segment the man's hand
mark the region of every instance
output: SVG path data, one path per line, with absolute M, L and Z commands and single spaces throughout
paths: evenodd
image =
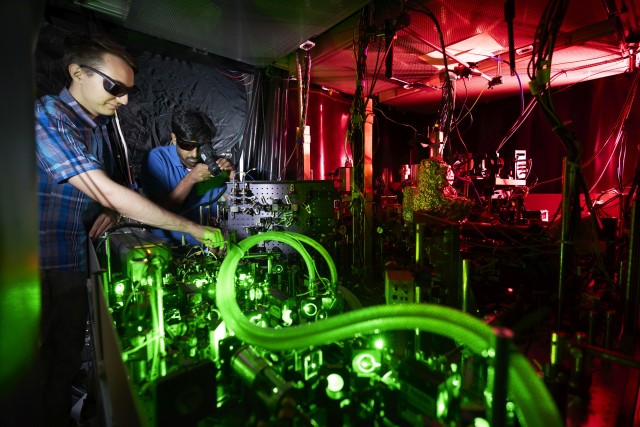
M 224 157 L 223 157 L 216 160 L 217 165 L 221 170 L 225 170 L 230 171 L 229 178 L 231 180 L 233 180 L 235 175 L 236 171 L 235 165 L 228 159 Z
M 117 214 L 113 212 L 102 212 L 97 218 L 89 232 L 89 237 L 91 240 L 95 240 L 99 238 L 104 232 L 108 231 L 111 227 L 117 223 Z
M 225 242 L 222 233 L 220 229 L 208 226 L 203 226 L 200 234 L 194 232 L 193 236 L 199 241 L 205 245 L 210 248 L 222 248 Z
M 196 183 L 203 182 L 212 178 L 212 176 L 209 170 L 207 165 L 203 163 L 198 163 L 187 175 L 190 180 L 195 184 Z

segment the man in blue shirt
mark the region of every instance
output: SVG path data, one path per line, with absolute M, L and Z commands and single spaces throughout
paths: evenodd
M 191 109 L 184 109 L 173 112 L 171 123 L 171 144 L 154 148 L 148 152 L 142 166 L 141 181 L 144 192 L 151 200 L 168 209 L 201 224 L 209 224 L 209 216 L 215 216 L 217 201 L 226 188 L 225 179 L 234 179 L 235 167 L 226 157 L 215 158 L 214 172 L 216 176 L 211 175 L 211 167 L 201 161 L 200 151 L 203 146 L 212 142 L 216 134 L 216 129 L 210 118 L 202 112 Z M 168 239 L 175 244 L 181 244 L 183 239 L 189 244 L 198 244 L 192 237 L 179 232 L 158 229 L 155 234 Z
M 44 425 L 68 427 L 70 420 L 72 380 L 80 369 L 88 309 L 87 282 L 88 274 L 88 243 L 113 226 L 116 213 L 149 225 L 191 234 L 197 240 L 212 246 L 219 246 L 223 242 L 220 230 L 202 226 L 161 208 L 141 195 L 113 181 L 104 169 L 111 159 L 106 125 L 119 107 L 128 103 L 128 93 L 134 84 L 135 60 L 119 46 L 100 36 L 92 37 L 72 34 L 65 41 L 64 64 L 71 78 L 71 84 L 57 96 L 45 96 L 35 102 L 36 136 L 36 157 L 39 181 L 38 187 L 41 293 L 42 314 L 39 358 L 42 382 L 41 392 L 34 394 L 34 410 L 39 411 Z

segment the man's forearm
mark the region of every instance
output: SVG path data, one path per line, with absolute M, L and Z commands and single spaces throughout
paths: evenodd
M 110 201 L 114 203 L 115 209 L 124 216 L 149 225 L 160 228 L 173 231 L 186 232 L 192 234 L 194 231 L 193 222 L 168 210 L 163 208 L 135 192 L 128 189 L 128 191 L 110 197 Z
M 114 210 L 127 217 L 155 227 L 173 231 L 184 232 L 191 234 L 195 237 L 202 233 L 201 226 L 192 222 L 157 205 L 141 195 L 129 189 L 114 182 L 102 170 L 93 170 L 74 176 L 69 180 L 71 184 L 104 206 Z
M 158 198 L 158 203 L 162 206 L 172 211 L 177 211 L 184 202 L 194 186 L 194 182 L 188 175 L 182 179 L 174 189 L 169 193 Z

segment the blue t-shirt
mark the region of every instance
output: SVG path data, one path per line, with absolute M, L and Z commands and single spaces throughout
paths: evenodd
M 148 152 L 142 165 L 141 174 L 141 180 L 143 191 L 151 200 L 156 201 L 161 197 L 171 192 L 190 171 L 184 166 L 179 157 L 175 144 L 153 148 Z M 207 218 L 215 217 L 217 205 L 217 197 L 226 190 L 226 185 L 217 185 L 218 181 L 212 180 L 198 183 L 194 186 L 182 205 L 178 208 L 177 213 L 197 223 L 205 225 L 211 225 Z M 156 229 L 151 231 L 156 235 L 170 240 L 177 244 L 181 244 L 183 236 L 188 244 L 199 245 L 200 243 L 189 234 Z
M 110 119 L 102 115 L 92 120 L 65 87 L 58 96 L 45 96 L 35 102 L 36 161 L 38 172 L 39 228 L 39 244 L 40 268 L 45 269 L 68 271 L 86 271 L 88 267 L 87 244 L 89 230 L 101 208 L 99 204 L 71 185 L 68 180 L 72 177 L 87 171 L 104 168 L 105 157 L 112 159 L 106 126 Z

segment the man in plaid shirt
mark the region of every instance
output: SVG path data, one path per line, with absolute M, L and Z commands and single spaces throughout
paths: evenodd
M 42 422 L 49 426 L 68 426 L 70 422 L 71 396 L 71 382 L 80 369 L 88 307 L 86 281 L 88 277 L 88 243 L 113 226 L 117 214 L 160 228 L 187 233 L 208 246 L 220 246 L 223 241 L 221 230 L 202 226 L 161 208 L 139 194 L 115 182 L 109 175 L 112 159 L 106 126 L 118 107 L 128 104 L 128 92 L 134 85 L 135 60 L 123 49 L 106 38 L 73 34 L 65 40 L 64 64 L 71 78 L 70 86 L 62 90 L 58 96 L 46 96 L 36 101 L 36 152 L 39 182 L 39 222 L 42 316 L 39 356 L 42 363 L 42 399 L 34 404 L 41 406 Z

